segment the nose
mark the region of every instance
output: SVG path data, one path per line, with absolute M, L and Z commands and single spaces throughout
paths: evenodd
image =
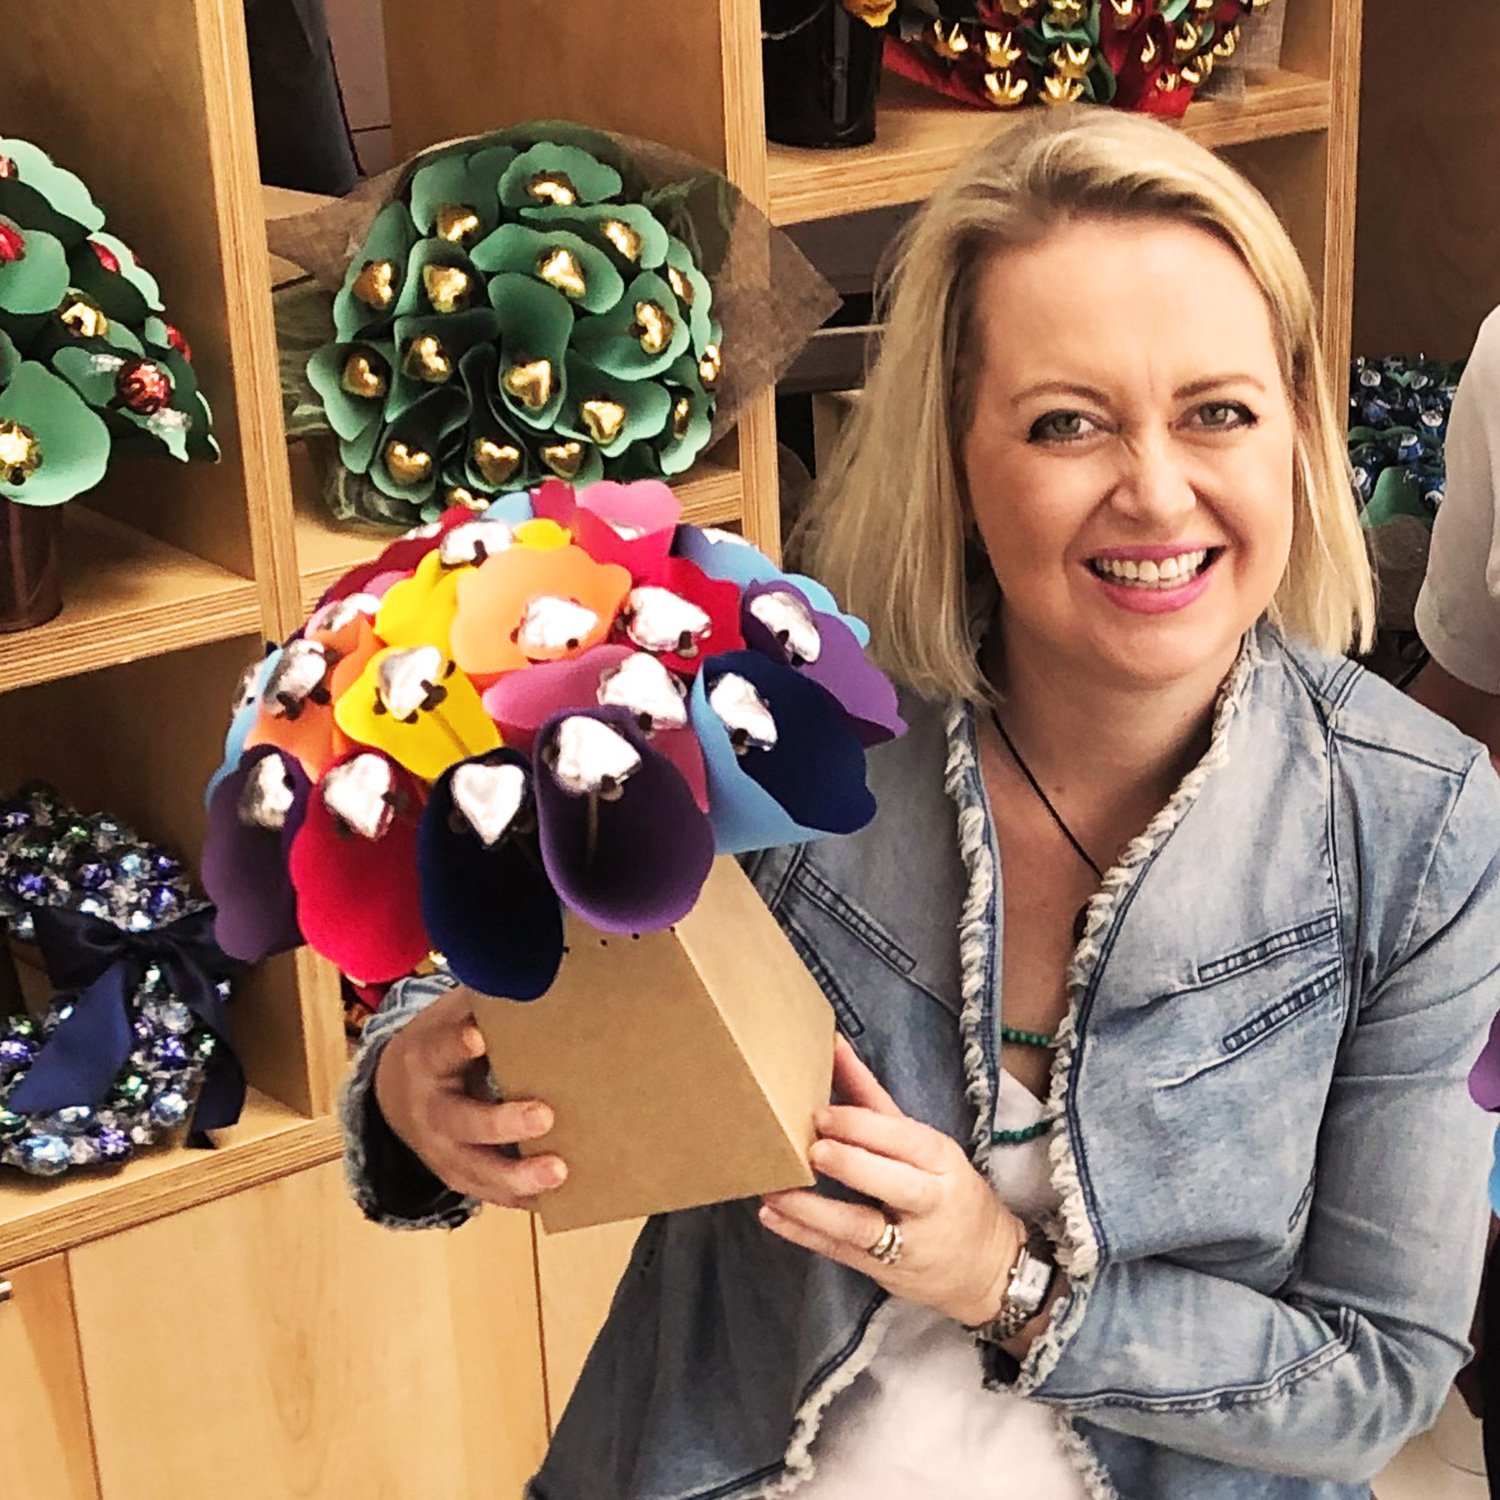
M 1167 433 L 1141 434 L 1122 447 L 1121 467 L 1110 503 L 1118 512 L 1136 522 L 1142 530 L 1160 531 L 1165 536 L 1197 507 L 1197 495 L 1183 458 Z

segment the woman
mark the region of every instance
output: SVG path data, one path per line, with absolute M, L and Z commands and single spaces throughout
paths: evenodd
M 539 1500 L 683 1500 L 799 1493 L 807 1500 L 1351 1497 L 1433 1413 L 1462 1359 L 1484 1221 L 1487 1127 L 1464 1084 L 1500 995 L 1491 948 L 1500 917 L 1500 794 L 1478 748 L 1335 654 L 1370 631 L 1372 594 L 1305 277 L 1267 205 L 1230 170 L 1166 126 L 1080 111 L 1010 129 L 943 187 L 913 226 L 894 285 L 882 355 L 811 526 L 811 566 L 869 621 L 884 660 L 908 687 L 909 735 L 870 759 L 880 816 L 859 836 L 765 854 L 751 868 L 763 895 L 818 972 L 846 1034 L 814 1156 L 821 1188 L 664 1217 L 649 1224 L 531 1494 Z M 470 1092 L 481 1049 L 464 993 L 409 983 L 372 1024 L 348 1099 L 352 1180 L 365 1211 L 389 1223 L 458 1223 L 482 1200 L 524 1205 L 562 1179 L 565 1163 L 493 1149 L 547 1134 L 545 1103 L 483 1103 Z

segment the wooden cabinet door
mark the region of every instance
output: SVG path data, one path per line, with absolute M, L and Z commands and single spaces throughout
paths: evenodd
M 0 1303 L 0 1368 L 5 1391 L 0 1401 L 0 1465 L 4 1471 L 3 1490 L 8 1500 L 99 1500 L 66 1258 L 59 1255 L 0 1274 L 0 1283 L 9 1285 L 9 1292 Z
M 491 1209 L 457 1232 L 392 1233 L 366 1223 L 350 1202 L 337 1163 L 266 1184 L 86 1246 L 72 1254 L 78 1326 L 104 1500 L 210 1495 L 216 1500 L 486 1500 L 517 1495 L 544 1452 L 546 1428 L 532 1228 L 528 1216 Z

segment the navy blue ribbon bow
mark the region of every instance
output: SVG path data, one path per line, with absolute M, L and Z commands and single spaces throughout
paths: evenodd
M 231 1045 L 227 1006 L 215 985 L 238 967 L 213 940 L 214 910 L 210 905 L 149 932 L 129 932 L 88 914 L 49 908 L 34 911 L 36 937 L 49 978 L 58 991 L 77 991 L 71 1015 L 53 1031 L 22 1081 L 11 1091 L 5 1107 L 20 1114 L 46 1113 L 69 1106 L 102 1104 L 135 1045 L 129 1001 L 152 963 L 160 969 L 167 987 L 217 1039 L 218 1045 L 208 1067 L 192 1121 L 195 1131 L 218 1129 L 238 1120 L 246 1091 L 243 1071 Z

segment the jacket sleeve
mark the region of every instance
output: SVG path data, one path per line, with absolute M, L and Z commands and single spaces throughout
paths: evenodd
M 1486 1186 L 1493 1121 L 1470 1100 L 1466 1078 L 1500 1002 L 1500 784 L 1482 757 L 1469 768 L 1418 891 L 1401 957 L 1368 990 L 1342 1051 L 1320 1129 L 1315 1188 L 1301 1261 L 1290 1282 L 1274 1297 L 1164 1259 L 1101 1264 L 1072 1288 L 1022 1366 L 1014 1389 L 1096 1425 L 1217 1461 L 1324 1480 L 1361 1483 L 1380 1470 L 1410 1437 L 1430 1425 L 1465 1358 L 1486 1226 Z
M 375 1072 L 384 1047 L 420 1011 L 456 985 L 447 975 L 405 979 L 392 987 L 375 1016 L 366 1025 L 341 1102 L 346 1174 L 354 1199 L 367 1218 L 386 1227 L 401 1229 L 456 1228 L 478 1212 L 479 1203 L 446 1187 L 394 1133 L 381 1113 L 374 1089 Z

